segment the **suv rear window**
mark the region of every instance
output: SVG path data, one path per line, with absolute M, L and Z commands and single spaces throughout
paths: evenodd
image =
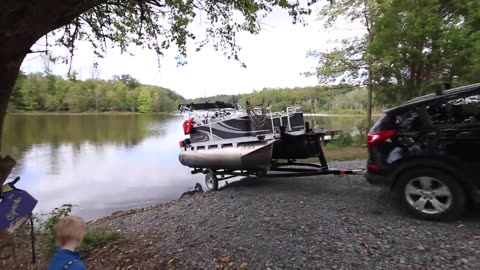
M 480 95 L 474 95 L 453 99 L 440 104 L 433 104 L 427 106 L 427 112 L 431 119 L 433 125 L 437 126 L 448 125 L 471 124 L 480 124 Z
M 376 132 L 389 130 L 393 130 L 395 129 L 395 125 L 393 119 L 393 115 L 389 113 L 386 113 L 373 125 L 370 131 L 371 132 Z
M 415 109 L 412 109 L 407 111 L 403 112 L 397 116 L 395 120 L 395 124 L 398 129 L 399 132 L 406 132 L 419 131 L 421 128 L 421 121 L 419 112 Z

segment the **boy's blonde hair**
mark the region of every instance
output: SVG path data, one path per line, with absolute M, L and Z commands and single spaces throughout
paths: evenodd
M 86 224 L 83 218 L 76 216 L 68 216 L 66 217 L 60 218 L 58 222 L 54 226 L 55 233 L 55 237 L 58 245 L 61 246 L 65 245 L 68 241 L 82 241 L 82 236 L 85 230 Z

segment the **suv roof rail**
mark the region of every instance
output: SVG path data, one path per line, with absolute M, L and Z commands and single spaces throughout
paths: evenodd
M 438 83 L 435 93 L 429 94 L 422 96 L 414 98 L 402 104 L 392 108 L 385 110 L 385 114 L 386 113 L 399 110 L 403 110 L 409 108 L 413 106 L 417 106 L 418 104 L 427 102 L 431 102 L 439 98 L 453 96 L 461 94 L 474 93 L 480 93 L 480 83 L 477 83 L 463 86 L 454 88 L 451 88 L 451 84 L 447 82 Z

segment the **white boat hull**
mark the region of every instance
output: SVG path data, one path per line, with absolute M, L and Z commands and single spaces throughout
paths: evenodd
M 179 158 L 180 162 L 185 166 L 196 168 L 221 169 L 241 170 L 246 169 L 268 169 L 270 166 L 273 148 L 273 142 L 276 140 L 269 140 L 267 141 L 257 141 L 241 143 L 234 146 L 232 145 L 214 145 L 206 146 L 205 148 L 192 150 L 188 148 L 180 153 Z

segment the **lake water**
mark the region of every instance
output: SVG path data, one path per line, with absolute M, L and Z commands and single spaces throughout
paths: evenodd
M 190 175 L 190 170 L 178 162 L 178 141 L 184 138 L 182 126 L 183 118 L 180 116 L 155 114 L 151 115 L 128 114 L 122 115 L 69 115 L 65 114 L 55 115 L 43 115 L 9 114 L 6 119 L 2 147 L 2 154 L 8 154 L 15 158 L 18 163 L 10 177 L 23 177 L 16 187 L 28 190 L 39 202 L 35 211 L 44 213 L 65 203 L 76 204 L 75 213 L 89 219 L 105 216 L 116 211 L 146 206 L 175 199 L 198 182 L 203 185 L 203 175 Z M 351 130 L 355 126 L 362 125 L 364 117 L 306 117 L 312 127 L 316 125 L 329 129 Z

